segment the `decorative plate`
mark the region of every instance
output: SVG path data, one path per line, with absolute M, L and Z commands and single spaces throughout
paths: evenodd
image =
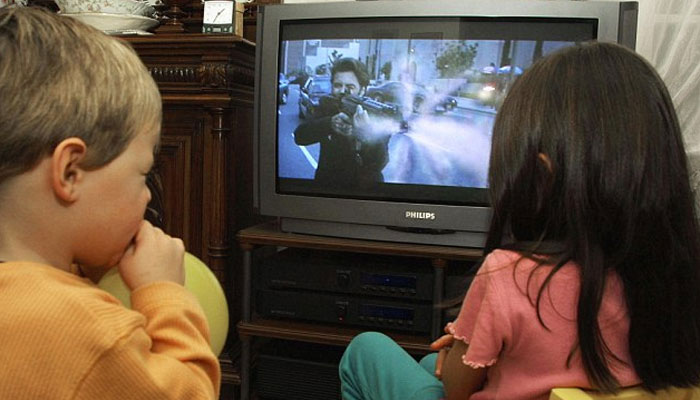
M 156 26 L 159 22 L 155 19 L 143 16 L 122 14 L 94 13 L 62 13 L 61 15 L 77 19 L 102 31 L 108 34 L 120 35 L 131 34 L 148 34 L 147 30 Z

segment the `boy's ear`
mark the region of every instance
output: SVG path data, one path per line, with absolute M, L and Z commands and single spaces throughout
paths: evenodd
M 56 196 L 62 200 L 68 202 L 74 202 L 77 198 L 77 190 L 76 185 L 81 182 L 84 177 L 84 171 L 79 165 L 86 155 L 87 147 L 85 143 L 82 139 L 75 137 L 71 137 L 60 142 L 56 147 L 52 154 L 52 174 L 51 179 L 53 190 Z

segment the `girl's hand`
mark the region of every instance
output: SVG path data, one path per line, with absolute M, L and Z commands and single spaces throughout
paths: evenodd
M 442 375 L 442 369 L 446 356 L 452 345 L 454 341 L 454 338 L 452 334 L 448 333 L 447 326 L 445 329 L 446 334 L 431 343 L 430 348 L 438 352 L 435 369 L 435 374 L 438 379 L 441 379 Z
M 467 353 L 468 346 L 463 340 L 455 340 L 453 335 L 450 332 L 451 323 L 444 328 L 446 334 L 436 340 L 430 345 L 431 349 L 439 351 L 436 363 L 435 373 L 436 377 L 442 381 L 445 389 L 446 399 L 467 399 L 482 387 L 486 378 L 488 367 L 478 368 L 474 368 L 464 363 L 462 360 L 463 355 Z
M 184 266 L 184 245 L 182 240 L 171 237 L 158 228 L 154 227 L 147 221 L 143 222 L 132 243 L 126 251 L 119 263 L 119 272 L 126 285 L 132 290 L 147 284 L 158 281 L 170 281 L 180 284 L 184 284 L 185 273 Z

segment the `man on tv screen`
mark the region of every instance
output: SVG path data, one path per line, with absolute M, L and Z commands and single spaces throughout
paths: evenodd
M 315 181 L 326 186 L 340 187 L 355 186 L 365 186 L 384 181 L 382 170 L 389 162 L 388 145 L 392 133 L 400 129 L 400 114 L 395 107 L 363 97 L 370 80 L 366 67 L 363 63 L 353 58 L 338 58 L 332 65 L 330 77 L 331 91 L 330 95 L 321 97 L 309 116 L 309 120 L 299 125 L 294 132 L 295 142 L 300 147 L 320 142 L 320 154 L 315 176 Z M 323 80 L 322 76 L 315 79 Z M 381 123 L 382 119 L 388 123 Z

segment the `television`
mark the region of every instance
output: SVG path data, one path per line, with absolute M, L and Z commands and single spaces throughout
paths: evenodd
M 617 42 L 634 49 L 636 36 L 638 3 L 630 1 L 585 1 L 381 0 L 272 5 L 260 7 L 257 24 L 254 160 L 254 202 L 260 214 L 279 218 L 282 231 L 338 237 L 479 248 L 484 244 L 491 216 L 487 192 L 487 176 L 492 125 L 502 99 L 510 86 L 535 60 L 561 47 L 591 40 Z M 364 67 L 368 80 L 358 94 L 345 89 L 334 94 L 331 72 L 339 59 L 356 59 Z M 326 117 L 325 127 L 330 125 L 336 110 L 366 129 L 338 130 L 333 127 L 316 142 L 302 140 L 310 125 Z M 336 145 L 349 137 L 356 159 L 322 147 L 334 140 Z M 364 117 L 362 126 L 354 119 L 358 104 Z M 378 158 L 363 150 L 379 148 Z

